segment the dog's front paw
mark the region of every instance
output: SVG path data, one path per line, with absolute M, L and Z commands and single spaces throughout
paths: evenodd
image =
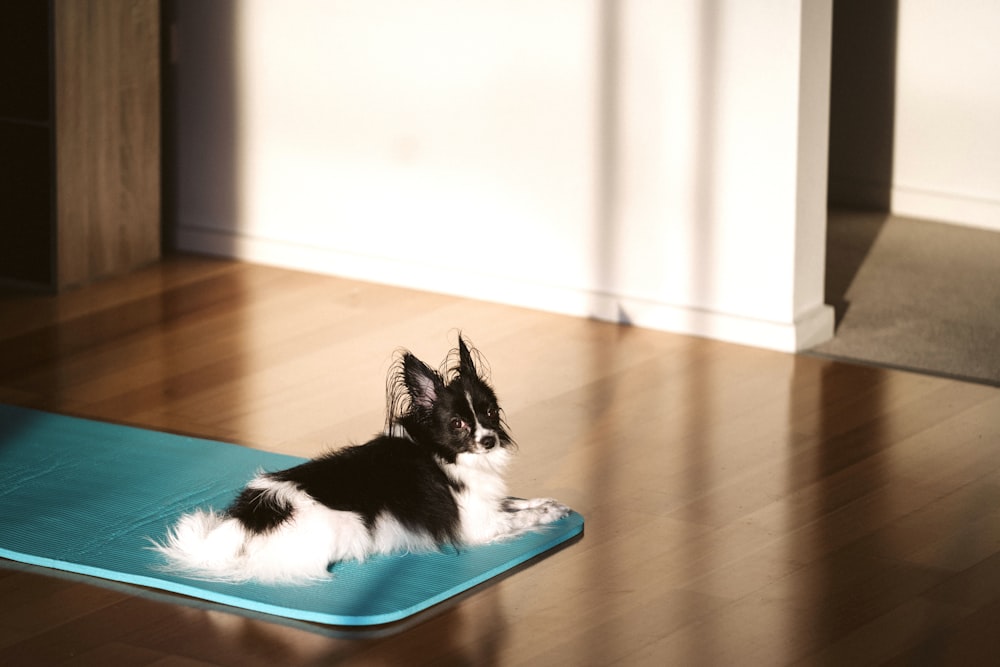
M 554 499 L 548 498 L 541 498 L 529 501 L 537 514 L 539 523 L 551 523 L 567 516 L 571 513 L 571 509 Z
M 538 526 L 551 523 L 567 516 L 571 513 L 571 509 L 555 500 L 550 498 L 537 498 L 528 500 L 512 498 L 508 498 L 503 504 L 503 509 L 507 517 L 506 524 L 511 534 L 516 534 L 522 531 Z

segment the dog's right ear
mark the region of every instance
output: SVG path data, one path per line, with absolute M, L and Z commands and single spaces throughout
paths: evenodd
M 461 335 L 459 335 L 459 374 L 468 378 L 475 378 L 479 377 L 479 373 L 474 363 L 472 354 L 469 347 Z
M 406 353 L 403 358 L 403 371 L 404 381 L 413 406 L 423 410 L 430 410 L 433 406 L 444 387 L 444 383 L 438 373 L 433 370 L 410 353 Z

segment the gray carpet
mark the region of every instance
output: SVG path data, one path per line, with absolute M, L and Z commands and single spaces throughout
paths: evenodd
M 820 355 L 941 375 L 1000 386 L 1000 233 L 869 212 L 830 211 L 828 230 L 826 301 L 836 307 L 838 323 L 834 339 L 809 351 Z

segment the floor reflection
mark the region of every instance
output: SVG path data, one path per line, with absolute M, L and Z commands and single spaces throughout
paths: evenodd
M 791 391 L 789 397 L 789 448 L 787 484 L 796 501 L 788 503 L 788 559 L 802 567 L 791 574 L 784 590 L 791 599 L 789 630 L 806 639 L 801 649 L 835 646 L 850 629 L 864 622 L 863 616 L 878 613 L 871 599 L 893 573 L 876 528 L 888 521 L 890 512 L 884 489 L 890 478 L 891 452 L 884 451 L 885 388 L 877 370 L 800 360 L 794 365 L 791 387 L 815 388 L 819 391 Z M 818 663 L 844 664 L 831 656 L 829 650 L 815 657 Z M 867 382 L 859 383 L 857 375 L 869 375 Z

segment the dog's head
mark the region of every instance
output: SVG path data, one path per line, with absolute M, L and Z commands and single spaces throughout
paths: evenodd
M 482 366 L 481 358 L 476 350 L 468 346 L 460 335 L 456 362 L 446 369 L 444 375 L 435 371 L 410 353 L 404 353 L 398 377 L 409 399 L 403 415 L 396 421 L 404 426 L 411 437 L 421 443 L 432 447 L 437 454 L 447 461 L 454 462 L 460 453 L 485 454 L 499 448 L 509 448 L 514 444 L 507 431 L 495 392 L 477 366 L 477 359 Z

